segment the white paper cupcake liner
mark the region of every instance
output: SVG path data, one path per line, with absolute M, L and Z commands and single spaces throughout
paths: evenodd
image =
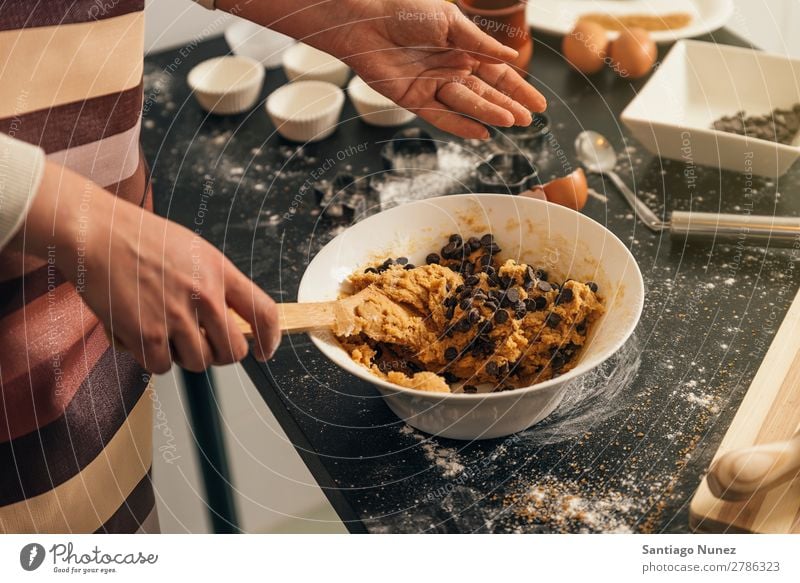
M 225 39 L 231 50 L 236 55 L 248 57 L 261 62 L 263 66 L 269 69 L 280 67 L 282 63 L 283 53 L 296 42 L 292 38 L 277 32 L 243 19 L 237 19 L 226 28 L 224 33 Z
M 267 100 L 265 109 L 280 135 L 287 139 L 298 142 L 315 142 L 330 136 L 337 127 L 344 102 L 344 92 L 334 84 L 315 80 L 313 81 L 299 81 L 285 85 L 274 91 Z
M 403 125 L 414 119 L 416 115 L 402 108 L 372 88 L 359 77 L 353 77 L 348 86 L 348 93 L 361 119 L 366 123 L 373 125 L 386 127 Z
M 208 112 L 222 115 L 237 114 L 248 110 L 254 106 L 260 95 L 265 76 L 264 68 L 260 62 L 243 56 L 225 56 L 207 60 L 194 67 L 189 73 L 187 81 L 201 107 Z
M 344 87 L 351 71 L 348 66 L 338 59 L 324 52 L 303 43 L 297 43 L 283 53 L 283 66 L 287 77 L 290 81 L 305 80 L 316 80 L 331 83 L 339 87 Z

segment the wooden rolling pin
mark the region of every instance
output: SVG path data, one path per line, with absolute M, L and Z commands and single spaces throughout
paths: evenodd
M 772 488 L 800 475 L 800 430 L 791 439 L 781 442 L 775 442 L 727 452 L 715 461 L 709 470 L 707 478 L 708 485 L 713 495 L 720 499 L 728 501 L 740 501 L 747 500 L 755 494 Z
M 286 303 L 278 304 L 279 327 L 283 333 L 293 333 L 306 332 L 311 330 L 335 328 L 341 331 L 347 331 L 354 319 L 354 311 L 356 307 L 371 299 L 381 303 L 389 301 L 386 297 L 375 291 L 370 286 L 358 293 L 340 300 L 326 302 L 294 303 Z M 252 325 L 231 309 L 234 320 L 239 328 L 248 339 L 253 337 Z

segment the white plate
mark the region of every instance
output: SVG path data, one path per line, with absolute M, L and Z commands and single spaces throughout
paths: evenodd
M 694 15 L 692 22 L 684 28 L 668 31 L 657 31 L 650 33 L 656 43 L 669 43 L 680 39 L 698 36 L 715 30 L 725 25 L 732 15 L 734 9 L 733 0 L 537 0 L 528 0 L 526 16 L 528 24 L 536 31 L 554 35 L 564 35 L 570 32 L 581 15 L 588 13 L 631 14 L 664 14 L 684 12 Z M 610 32 L 609 36 L 613 38 L 617 34 Z
M 414 264 L 424 264 L 426 254 L 440 247 L 450 234 L 458 233 L 465 237 L 491 232 L 503 250 L 500 257 L 545 266 L 556 279 L 572 278 L 598 282 L 607 312 L 595 324 L 576 368 L 558 377 L 526 388 L 496 393 L 462 394 L 426 392 L 394 385 L 372 374 L 369 370 L 353 361 L 330 331 L 316 331 L 310 335 L 313 342 L 333 362 L 353 375 L 373 384 L 392 410 L 410 425 L 428 433 L 456 439 L 483 439 L 501 437 L 520 431 L 545 418 L 559 404 L 570 381 L 597 367 L 620 348 L 636 327 L 643 305 L 644 290 L 641 272 L 627 247 L 610 231 L 585 215 L 558 205 L 528 198 L 493 194 L 466 194 L 434 198 L 402 205 L 377 214 L 353 225 L 326 245 L 310 263 L 300 283 L 298 302 L 311 302 L 337 299 L 349 274 L 370 262 L 388 257 L 406 256 Z

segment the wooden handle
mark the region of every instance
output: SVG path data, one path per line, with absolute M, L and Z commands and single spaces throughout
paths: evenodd
M 711 467 L 707 479 L 710 490 L 717 498 L 728 501 L 745 501 L 758 492 L 767 490 L 800 475 L 800 432 L 790 440 L 766 444 L 744 449 L 729 451 L 718 458 Z
M 287 333 L 303 332 L 315 329 L 330 328 L 335 324 L 337 302 L 320 302 L 318 303 L 288 303 L 278 304 L 279 325 L 282 332 Z M 253 337 L 252 325 L 234 311 L 230 311 L 237 326 L 245 335 L 249 339 Z

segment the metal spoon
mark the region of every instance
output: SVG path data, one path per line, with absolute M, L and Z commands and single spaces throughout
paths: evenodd
M 575 140 L 575 148 L 578 159 L 589 172 L 601 174 L 608 177 L 623 195 L 640 220 L 649 228 L 654 231 L 664 230 L 670 225 L 663 221 L 645 204 L 641 201 L 614 170 L 617 160 L 617 156 L 613 147 L 605 137 L 597 132 L 591 131 L 582 131 Z
M 741 215 L 735 214 L 673 211 L 669 222 L 661 219 L 644 203 L 635 194 L 625 183 L 614 170 L 617 158 L 614 148 L 604 136 L 595 131 L 584 131 L 579 134 L 574 142 L 577 158 L 589 172 L 601 174 L 608 177 L 623 195 L 639 219 L 651 230 L 657 232 L 669 230 L 671 237 L 712 240 L 718 243 L 739 243 L 753 246 L 790 247 L 800 243 L 800 219 L 796 218 L 754 215 L 747 213 Z

